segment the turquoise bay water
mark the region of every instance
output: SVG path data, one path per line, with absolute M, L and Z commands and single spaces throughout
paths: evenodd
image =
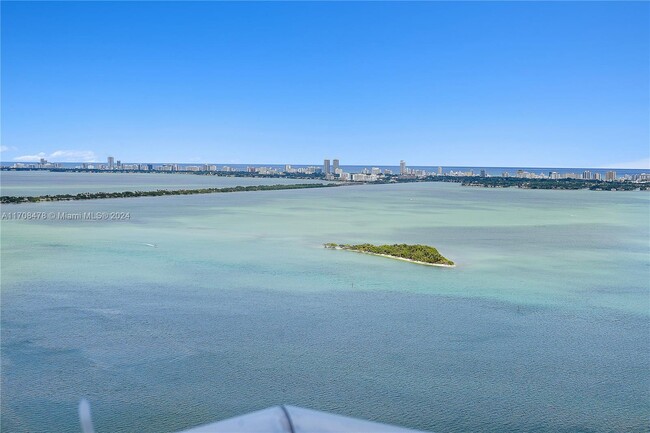
M 650 195 L 638 192 L 542 191 L 478 189 L 438 183 L 360 186 L 315 190 L 279 191 L 3 206 L 2 211 L 129 211 L 129 221 L 2 221 L 2 431 L 78 431 L 75 405 L 81 395 L 93 402 L 97 431 L 168 432 L 277 404 L 287 403 L 438 432 L 574 432 L 647 431 L 650 424 L 650 258 Z M 323 249 L 320 244 L 327 242 L 422 243 L 433 245 L 459 265 L 454 269 L 431 268 L 372 256 Z

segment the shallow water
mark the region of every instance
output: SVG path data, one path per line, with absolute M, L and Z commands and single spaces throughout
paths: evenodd
M 2 221 L 2 431 L 78 431 L 75 404 L 85 395 L 92 401 L 98 431 L 168 432 L 278 404 L 285 403 L 439 432 L 571 432 L 648 431 L 650 420 L 650 323 L 649 194 L 640 192 L 542 191 L 466 188 L 455 184 L 425 183 L 345 187 L 326 189 L 45 203 L 3 207 L 2 211 L 127 211 L 131 218 L 125 221 Z M 455 269 L 434 268 L 378 257 L 321 248 L 323 242 L 421 243 L 433 245 L 459 265 Z

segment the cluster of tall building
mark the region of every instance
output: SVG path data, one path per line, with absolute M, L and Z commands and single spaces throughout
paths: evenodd
M 382 169 L 378 167 L 366 168 L 357 173 L 349 173 L 344 171 L 340 165 L 340 161 L 337 159 L 330 160 L 326 158 L 323 163 L 322 170 L 327 180 L 336 180 L 360 182 L 373 182 L 379 180 L 388 175 L 393 175 L 393 171 L 389 169 Z M 407 168 L 405 160 L 400 160 L 399 176 L 404 177 L 425 177 L 431 175 L 435 175 L 436 173 L 418 169 Z M 438 173 L 442 175 L 442 168 L 438 166 Z
M 40 158 L 40 161 L 37 163 L 33 163 L 29 164 L 25 163 L 15 163 L 11 166 L 14 168 L 41 168 L 45 169 L 56 168 L 61 168 L 63 164 L 57 163 L 49 162 L 44 158 Z
M 339 159 L 333 159 L 331 165 L 329 159 L 325 159 L 323 164 L 322 171 L 325 175 L 325 179 L 328 180 L 355 181 L 355 176 L 362 175 L 360 174 L 354 174 L 346 172 L 341 168 Z M 361 181 L 359 176 L 357 177 L 357 181 Z M 372 180 L 363 180 L 366 181 L 373 181 L 378 179 Z
M 112 157 L 108 156 L 106 164 L 92 163 L 82 163 L 80 168 L 85 169 L 108 170 L 129 170 L 150 171 L 154 170 L 154 166 L 151 164 L 139 164 L 135 163 L 131 164 L 123 164 L 120 160 L 116 160 Z
M 590 170 L 586 170 L 581 173 L 573 173 L 569 172 L 565 173 L 560 173 L 555 171 L 551 171 L 547 174 L 542 172 L 538 174 L 526 171 L 520 169 L 515 172 L 514 175 L 508 172 L 503 172 L 501 177 L 510 177 L 534 179 L 571 179 L 615 181 L 618 180 L 616 171 L 608 171 L 603 174 L 598 172 L 593 172 Z
M 359 173 L 353 173 L 345 172 L 340 165 L 340 159 L 333 159 L 330 166 L 330 159 L 325 159 L 323 165 L 322 172 L 324 173 L 327 180 L 335 180 L 361 182 L 373 182 L 379 180 L 383 174 L 392 174 L 391 170 L 386 170 L 382 173 L 381 169 L 374 167 L 370 170 L 364 169 Z
M 334 159 L 332 160 L 332 164 L 330 166 L 330 161 L 329 159 L 325 159 L 323 165 L 323 173 L 327 175 L 328 174 L 336 173 L 340 168 L 340 163 L 339 159 Z

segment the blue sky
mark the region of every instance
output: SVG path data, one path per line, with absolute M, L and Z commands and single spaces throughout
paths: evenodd
M 42 156 L 55 161 L 104 160 L 110 154 L 123 161 L 318 164 L 325 157 L 340 158 L 343 164 L 397 164 L 401 158 L 414 165 L 538 166 L 543 167 L 650 167 L 650 4 L 646 2 L 575 2 L 363 3 L 75 2 L 2 2 L 2 161 L 27 160 Z

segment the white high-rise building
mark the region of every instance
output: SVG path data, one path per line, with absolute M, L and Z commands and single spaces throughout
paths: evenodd
M 107 159 L 108 167 L 109 169 L 113 169 L 114 167 L 114 157 L 110 156 Z
M 323 168 L 323 172 L 326 174 L 330 174 L 330 161 L 329 159 L 325 159 L 324 161 Z
M 404 175 L 407 174 L 406 164 L 404 160 L 401 160 L 400 163 L 400 175 Z
M 332 167 L 334 172 L 336 173 L 336 171 L 339 167 L 339 159 L 333 159 L 333 167 Z

